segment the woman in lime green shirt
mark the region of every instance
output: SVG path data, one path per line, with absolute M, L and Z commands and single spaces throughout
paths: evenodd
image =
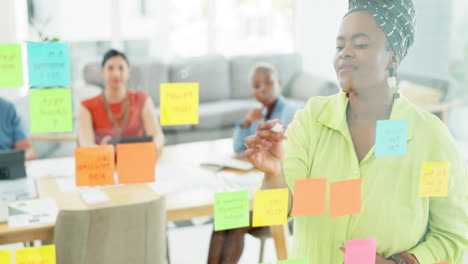
M 403 97 L 398 96 L 394 79 L 395 70 L 413 43 L 415 15 L 413 2 L 408 0 L 389 1 L 381 0 L 367 1 L 351 0 L 349 11 L 342 21 L 337 38 L 337 47 L 334 65 L 343 92 L 330 97 L 319 97 L 310 99 L 306 107 L 298 112 L 284 135 L 270 130 L 278 121 L 266 122 L 258 127 L 256 135 L 247 138 L 245 142 L 250 161 L 259 169 L 265 172 L 262 189 L 289 188 L 291 205 L 295 179 L 314 178 L 326 178 L 328 183 L 361 178 L 362 184 L 361 213 L 333 218 L 328 217 L 329 209 L 329 186 L 327 192 L 326 215 L 295 216 L 294 244 L 291 258 L 307 258 L 310 264 L 322 263 L 331 264 L 342 264 L 345 256 L 340 249 L 349 239 L 377 238 L 376 264 L 412 263 L 431 264 L 447 261 L 451 264 L 461 264 L 468 245 L 468 173 L 454 141 L 446 127 L 437 117 L 418 108 Z M 403 119 L 409 121 L 406 142 L 406 154 L 401 156 L 375 156 L 376 124 L 378 120 L 394 120 Z M 418 191 L 422 162 L 450 162 L 448 197 L 419 197 Z

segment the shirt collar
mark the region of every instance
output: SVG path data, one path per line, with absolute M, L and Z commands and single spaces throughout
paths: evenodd
M 344 92 L 340 92 L 338 95 L 332 96 L 328 103 L 324 107 L 324 108 L 317 118 L 317 121 L 328 127 L 338 131 L 344 135 L 348 135 L 349 131 L 346 118 L 346 110 L 349 100 Z M 408 132 L 407 141 L 411 140 L 413 137 L 413 126 L 414 122 L 411 122 L 410 117 L 413 110 L 410 103 L 406 97 L 400 95 L 400 98 L 394 100 L 390 117 L 390 120 L 407 119 L 408 121 Z
M 283 96 L 279 96 L 275 105 L 273 111 L 271 115 L 271 119 L 278 119 L 280 116 L 282 112 L 285 105 L 285 99 Z M 265 107 L 263 107 L 263 111 L 266 116 L 267 111 L 269 110 Z

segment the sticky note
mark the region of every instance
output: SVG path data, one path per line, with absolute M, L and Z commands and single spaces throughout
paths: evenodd
M 15 250 L 15 254 L 16 264 L 56 264 L 55 245 L 47 245 L 40 247 L 34 247 L 19 249 Z
M 23 85 L 23 72 L 22 65 L 21 46 L 18 44 L 0 44 L 0 88 L 9 87 L 19 87 Z
M 104 146 L 80 147 L 75 149 L 75 158 L 76 180 L 76 186 L 91 186 L 110 185 L 114 184 L 115 160 L 114 149 L 112 145 L 106 145 Z
M 12 260 L 11 251 L 9 250 L 0 250 L 0 263 L 5 264 L 12 264 Z
M 194 124 L 198 124 L 199 120 L 198 112 L 199 98 L 199 83 L 167 83 L 165 84 L 161 84 L 160 89 L 160 121 L 161 125 L 175 125 Z
M 447 262 L 434 263 L 437 264 L 449 264 L 448 260 Z
M 319 179 L 299 179 L 295 180 L 294 187 L 293 203 L 292 214 L 295 216 L 312 215 L 325 214 L 326 196 L 326 185 L 327 181 L 324 177 Z
M 406 154 L 407 146 L 408 124 L 408 120 L 378 120 L 377 123 L 376 135 L 375 150 L 375 157 L 394 156 L 401 156 Z
M 279 260 L 278 259 L 277 264 L 309 264 L 309 263 L 306 258 L 298 258 L 300 259 L 283 260 Z
M 69 86 L 71 81 L 69 46 L 67 43 L 55 42 L 49 42 L 33 43 L 31 42 L 27 44 L 28 56 L 28 62 L 29 82 L 31 87 L 42 87 L 65 86 Z
M 421 166 L 421 170 L 419 188 L 419 197 L 444 197 L 448 196 L 448 192 L 450 173 L 450 166 L 449 162 L 424 162 Z
M 337 217 L 347 215 L 358 214 L 361 210 L 361 179 L 353 179 L 344 181 L 334 182 L 330 184 L 330 208 L 329 217 Z
M 215 231 L 246 227 L 250 225 L 249 201 L 249 194 L 247 190 L 242 191 L 231 192 L 221 193 L 215 193 L 214 214 L 214 229 Z
M 376 251 L 377 247 L 375 238 L 366 239 L 348 240 L 346 243 L 344 264 L 375 264 L 376 258 Z
M 154 142 L 147 142 L 143 143 L 135 143 L 117 144 L 117 166 L 118 180 L 119 184 L 131 184 L 153 182 L 155 181 L 156 152 L 156 147 Z
M 256 192 L 254 197 L 253 220 L 253 227 L 265 226 L 280 225 L 285 224 L 287 221 L 289 192 L 287 188 L 280 188 L 282 189 L 277 189 L 261 190 Z
M 46 88 L 44 89 L 31 90 L 29 95 L 30 109 L 30 127 L 31 133 L 43 133 L 66 132 L 73 132 L 72 99 L 71 88 Z

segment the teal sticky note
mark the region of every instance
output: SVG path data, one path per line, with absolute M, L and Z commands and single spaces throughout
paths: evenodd
M 71 81 L 70 72 L 70 63 L 69 46 L 67 43 L 53 42 L 48 42 L 44 43 L 27 43 L 28 56 L 28 60 L 29 82 L 31 87 L 46 87 L 69 86 Z
M 43 89 L 37 89 L 31 90 L 29 95 L 30 109 L 30 127 L 31 133 L 45 133 L 68 132 L 73 132 L 72 99 L 71 88 L 45 88 Z
M 375 157 L 394 156 L 399 156 L 406 155 L 407 147 L 408 124 L 408 120 L 378 120 L 377 123 L 376 135 L 375 150 Z
M 305 258 L 300 258 L 296 259 L 286 260 L 281 260 L 277 261 L 277 264 L 309 264 L 307 259 Z
M 246 227 L 250 225 L 249 198 L 249 194 L 247 190 L 243 191 L 229 192 L 223 193 L 219 193 L 215 194 L 214 213 L 214 229 L 215 231 L 239 228 Z
M 21 50 L 21 46 L 18 44 L 0 44 L 0 88 L 11 87 L 19 87 L 23 85 L 23 72 Z

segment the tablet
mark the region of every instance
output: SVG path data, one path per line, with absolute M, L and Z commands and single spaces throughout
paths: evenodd
M 136 143 L 149 142 L 153 141 L 153 140 L 152 136 L 144 136 L 142 137 L 133 137 L 119 138 L 113 139 L 109 141 L 109 144 L 115 145 L 123 143 Z

